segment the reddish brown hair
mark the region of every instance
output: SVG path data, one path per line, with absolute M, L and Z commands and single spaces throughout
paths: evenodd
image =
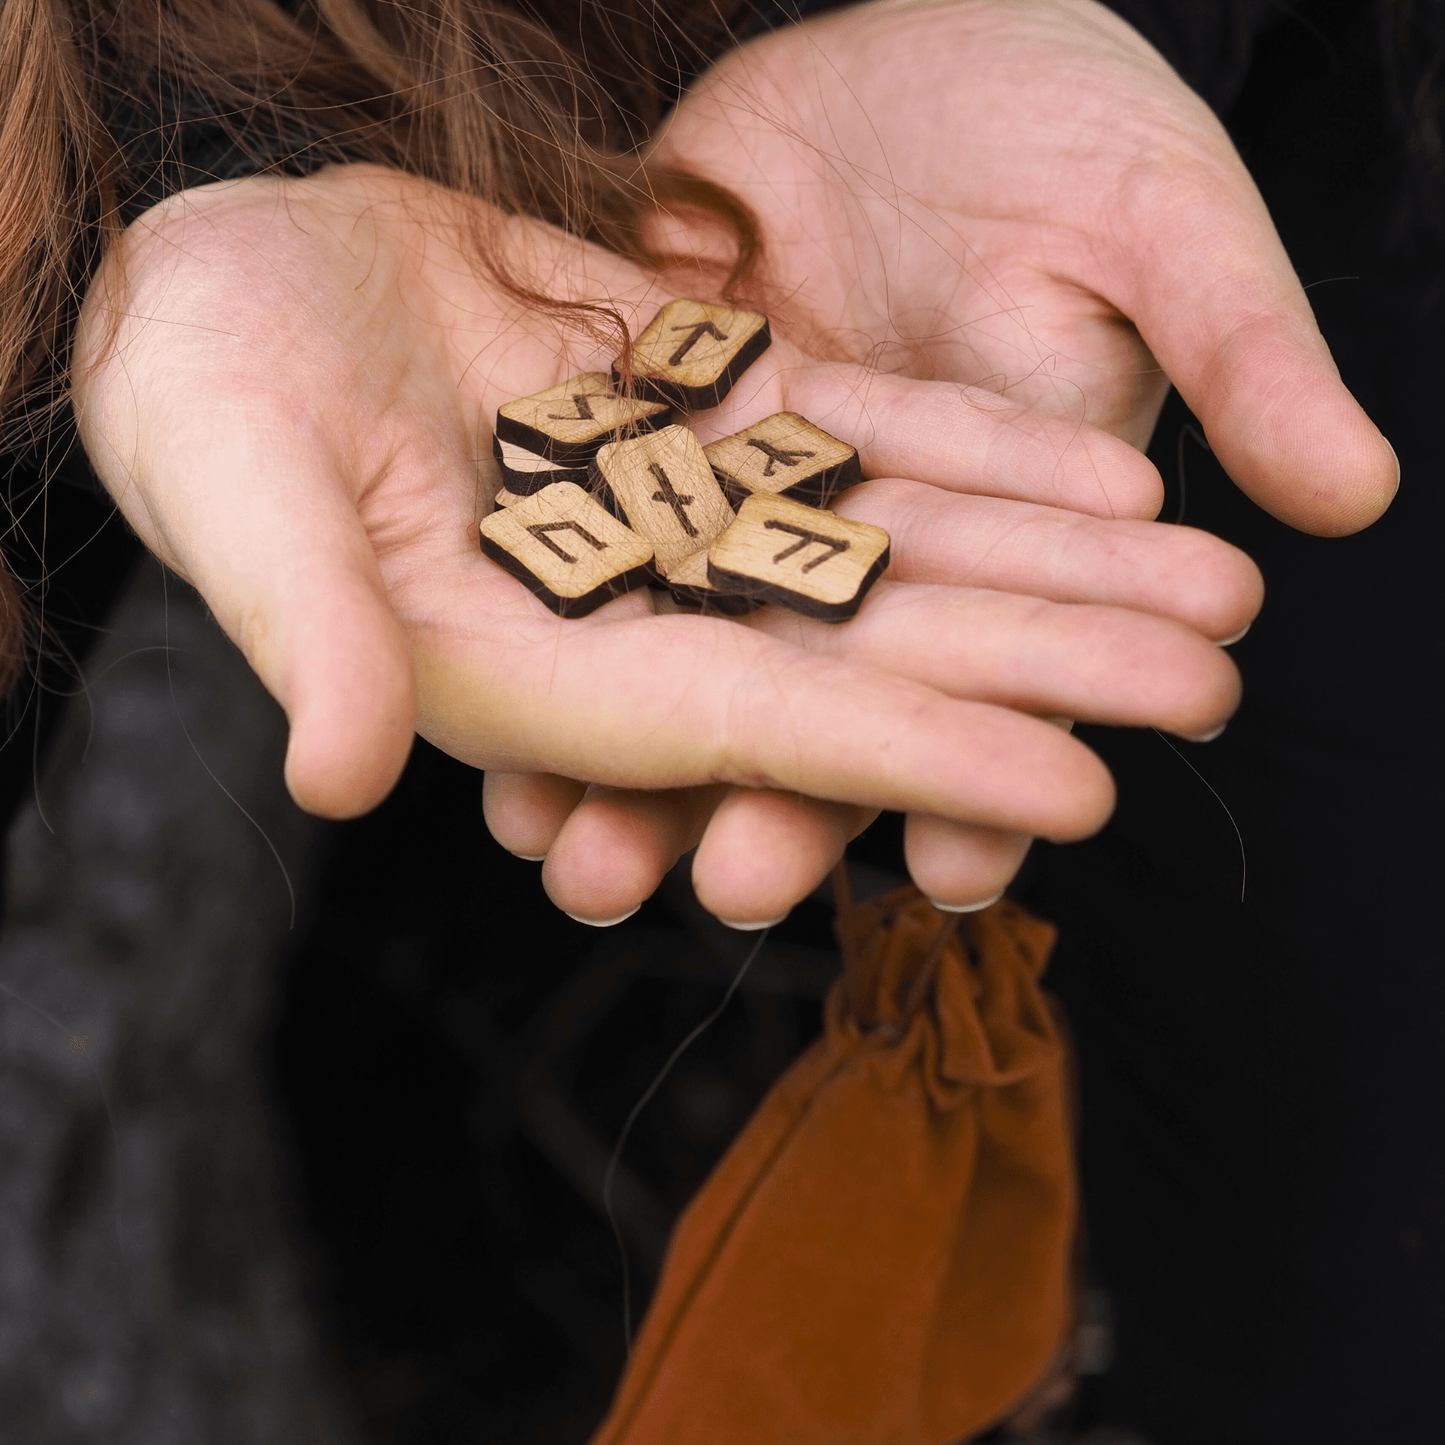
M 726 44 L 729 18 L 716 0 L 303 0 L 5 0 L 0 9 L 0 399 L 11 440 L 46 424 L 63 380 L 67 342 L 84 282 L 119 226 L 127 198 L 156 199 L 168 188 L 211 178 L 194 170 L 197 127 L 229 153 L 231 174 L 278 165 L 292 170 L 343 158 L 388 164 L 563 227 L 647 263 L 640 218 L 653 202 L 708 209 L 738 235 L 738 275 L 750 265 L 757 235 L 746 209 L 712 184 L 639 162 L 639 147 L 687 79 Z M 23 616 L 13 583 L 0 568 L 0 665 L 8 676 L 21 661 Z M 538 306 L 561 309 L 511 276 L 483 249 L 477 260 L 519 296 Z

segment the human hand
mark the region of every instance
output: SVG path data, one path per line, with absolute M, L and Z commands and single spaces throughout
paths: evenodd
M 1160 713 L 1173 713 L 1172 731 L 1195 735 L 1180 719 L 1191 690 L 1224 683 L 1214 670 L 1224 655 L 1202 638 L 1233 636 L 1253 617 L 1262 596 L 1257 570 L 1240 552 L 1197 530 L 1135 520 L 1105 521 L 1065 509 L 950 492 L 937 485 L 887 478 L 855 486 L 835 504 L 839 512 L 890 530 L 894 562 L 855 620 L 836 628 L 771 608 L 752 615 L 745 623 L 805 647 L 920 677 L 944 691 L 1045 716 L 1156 727 Z M 723 919 L 753 927 L 778 918 L 817 884 L 876 810 L 826 805 L 775 789 L 742 788 L 682 797 L 584 785 L 563 777 L 488 771 L 485 795 L 489 827 L 512 852 L 545 859 L 543 877 L 551 897 L 575 916 L 604 921 L 624 916 L 651 893 L 671 863 L 696 844 L 692 881 L 702 903 Z M 1016 872 L 1028 845 L 1028 833 L 915 811 L 906 818 L 904 851 L 915 882 L 943 906 L 976 906 L 1000 893 Z M 1188 645 L 1175 629 L 1180 625 L 1201 635 Z
M 762 868 L 795 877 L 779 838 L 846 834 L 867 808 L 896 807 L 1000 829 L 1074 837 L 1098 827 L 1112 802 L 1109 778 L 1093 755 L 1062 732 L 1015 709 L 1153 723 L 1183 733 L 1207 731 L 1232 710 L 1238 685 L 1228 661 L 1193 629 L 1154 615 L 1034 604 L 1010 618 L 985 596 L 961 654 L 957 624 L 973 602 L 941 587 L 882 589 L 866 620 L 829 633 L 765 617 L 756 625 L 654 615 L 648 594 L 632 594 L 580 621 L 560 622 L 478 550 L 475 533 L 491 415 L 497 404 L 608 359 L 594 340 L 570 336 L 475 273 L 461 241 L 477 210 L 457 196 L 390 172 L 349 166 L 299 181 L 256 180 L 189 191 L 144 217 L 91 289 L 76 342 L 74 399 L 82 436 L 99 473 L 147 545 L 196 586 L 289 714 L 288 783 L 303 806 L 338 817 L 369 807 L 391 786 L 414 728 L 468 762 L 499 771 L 565 774 L 615 789 L 690 790 L 653 801 L 677 840 L 698 832 L 724 878 Z M 1109 436 L 1062 422 L 1017 429 L 1007 409 L 959 406 L 959 389 L 871 376 L 852 366 L 814 363 L 779 341 L 712 421 L 722 431 L 784 406 L 815 416 L 862 447 L 867 470 L 982 487 L 984 476 L 1044 477 L 1051 496 L 1138 513 L 1158 483 L 1147 463 Z M 1257 575 L 1233 550 L 1191 534 L 1204 586 L 1121 580 L 1112 541 L 1065 565 L 1053 552 L 1056 524 L 1022 519 L 1001 526 L 1037 540 L 1013 551 L 1002 570 L 1040 577 L 1040 594 L 1170 593 L 1158 607 L 1218 635 L 1246 621 L 1258 600 Z M 531 222 L 492 219 L 515 264 L 559 295 L 614 299 L 634 326 L 665 298 L 636 268 Z M 1049 655 L 1072 626 L 1088 633 L 1072 668 L 998 664 L 988 653 Z M 783 825 L 760 843 L 738 821 L 783 799 Z M 934 650 L 915 645 L 924 628 L 941 639 Z M 1136 538 L 1154 567 L 1166 554 Z
M 730 54 L 691 90 L 657 139 L 654 155 L 733 189 L 758 215 L 765 247 L 762 280 L 776 325 L 817 355 L 843 355 L 910 376 L 950 379 L 992 390 L 1033 414 L 1088 420 L 1143 448 L 1172 380 L 1198 418 L 1224 468 L 1255 501 L 1291 525 L 1323 535 L 1347 534 L 1373 522 L 1393 498 L 1399 471 L 1390 447 L 1343 386 L 1258 192 L 1218 120 L 1135 30 L 1093 0 L 878 0 L 773 33 Z M 659 237 L 681 251 L 730 261 L 729 239 L 681 215 L 660 226 Z
M 1289 523 L 1326 534 L 1349 532 L 1372 521 L 1392 497 L 1398 473 L 1391 450 L 1341 384 L 1259 196 L 1217 120 L 1133 29 L 1090 0 L 1013 0 L 979 3 L 884 0 L 779 31 L 730 55 L 691 90 L 657 140 L 653 155 L 729 187 L 755 210 L 765 243 L 757 295 L 780 329 L 816 354 L 843 356 L 911 376 L 955 380 L 1008 399 L 1016 437 L 1043 419 L 1086 419 L 1143 448 L 1172 378 L 1204 423 L 1215 450 L 1244 490 Z M 945 902 L 979 902 L 1001 889 L 1021 861 L 1029 839 L 914 814 L 904 834 L 909 867 L 925 891 Z M 674 215 L 656 226 L 657 245 L 726 268 L 732 241 L 696 216 Z M 1134 496 L 1052 498 L 1103 515 L 1153 516 L 1158 490 Z M 1049 497 L 1039 474 L 1023 484 L 998 469 L 982 479 L 933 479 L 1008 496 Z M 585 866 L 563 830 L 548 869 Z M 1175 615 L 1164 596 L 1138 596 L 1133 604 Z M 965 542 L 949 581 L 970 580 Z M 614 826 L 614 861 L 628 828 Z

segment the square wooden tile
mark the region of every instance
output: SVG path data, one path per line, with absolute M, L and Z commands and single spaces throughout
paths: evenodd
M 705 447 L 706 454 L 726 493 L 735 506 L 754 493 L 782 495 L 812 506 L 824 506 L 836 493 L 862 479 L 857 451 L 794 412 L 780 412 Z
M 557 483 L 492 512 L 480 523 L 481 547 L 486 555 L 520 580 L 559 616 L 583 617 L 611 598 L 646 584 L 651 574 L 652 547 L 611 514 L 583 489 L 571 483 Z
M 721 591 L 751 596 L 827 621 L 844 621 L 855 614 L 868 590 L 888 566 L 890 538 L 885 530 L 777 496 L 756 494 L 743 501 L 736 520 L 708 550 L 708 581 Z
M 687 428 L 676 424 L 658 431 L 604 445 L 593 462 L 593 475 L 600 488 L 604 488 L 622 518 L 654 547 L 658 572 L 664 575 L 691 554 L 704 549 L 733 521 L 734 514 L 715 477 L 700 443 Z
M 617 395 L 607 373 L 585 373 L 530 396 L 516 399 L 499 407 L 494 436 L 558 465 L 586 465 L 600 446 L 628 428 L 647 429 L 666 424 L 671 408 L 663 401 L 645 398 L 624 398 Z
M 677 300 L 667 303 L 634 343 L 632 358 L 634 392 L 640 396 L 654 396 L 694 412 L 718 405 L 741 375 L 771 344 L 768 319 L 759 312 L 732 309 L 689 300 Z M 614 361 L 613 382 L 620 381 L 620 369 Z

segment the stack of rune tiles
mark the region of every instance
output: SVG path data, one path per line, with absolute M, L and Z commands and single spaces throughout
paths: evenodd
M 793 412 L 777 413 L 704 448 L 688 427 L 673 422 L 674 410 L 696 411 L 716 406 L 770 343 L 768 320 L 760 314 L 680 299 L 666 304 L 634 345 L 631 395 L 622 394 L 620 371 L 588 373 L 499 408 L 493 447 L 504 480 L 498 508 L 481 523 L 481 549 L 562 617 L 583 617 L 611 598 L 643 585 L 662 586 L 683 606 L 736 616 L 769 602 L 830 622 L 851 618 L 890 560 L 887 532 L 824 510 L 831 496 L 862 477 L 856 451 Z

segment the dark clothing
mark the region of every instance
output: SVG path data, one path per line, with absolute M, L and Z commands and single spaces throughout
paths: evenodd
M 1254 61 L 1257 39 L 1264 28 L 1285 18 L 1287 8 L 1275 0 L 1212 0 L 1212 4 L 1191 0 L 1101 0 L 1143 34 L 1199 94 L 1218 112 L 1226 113 L 1238 97 Z
M 1244 705 L 1221 739 L 1205 747 L 1178 746 L 1230 810 L 1156 734 L 1084 730 L 1119 779 L 1119 814 L 1100 838 L 1079 848 L 1041 850 L 1027 900 L 1062 928 L 1051 976 L 1076 1029 L 1083 1074 L 1083 1162 L 1092 1259 L 1117 1308 L 1118 1359 L 1102 1386 L 1104 1409 L 1164 1445 L 1423 1444 L 1445 1438 L 1437 1372 L 1445 1358 L 1445 934 L 1440 919 L 1445 769 L 1438 743 L 1442 657 L 1436 549 L 1445 527 L 1438 413 L 1445 382 L 1439 248 L 1400 222 L 1403 145 L 1388 116 L 1377 16 L 1370 8 L 1329 2 L 1271 19 L 1227 119 L 1305 284 L 1345 380 L 1400 453 L 1404 485 L 1388 516 L 1361 536 L 1328 542 L 1294 533 L 1246 501 L 1184 429 L 1190 418 L 1174 398 L 1151 450 L 1188 522 L 1222 535 L 1260 562 L 1269 592 L 1261 617 L 1234 653 L 1245 676 Z M 1229 7 L 1225 24 L 1188 0 L 1148 0 L 1155 24 L 1128 0 L 1116 6 L 1161 44 L 1210 99 L 1228 100 L 1241 72 L 1248 7 Z

